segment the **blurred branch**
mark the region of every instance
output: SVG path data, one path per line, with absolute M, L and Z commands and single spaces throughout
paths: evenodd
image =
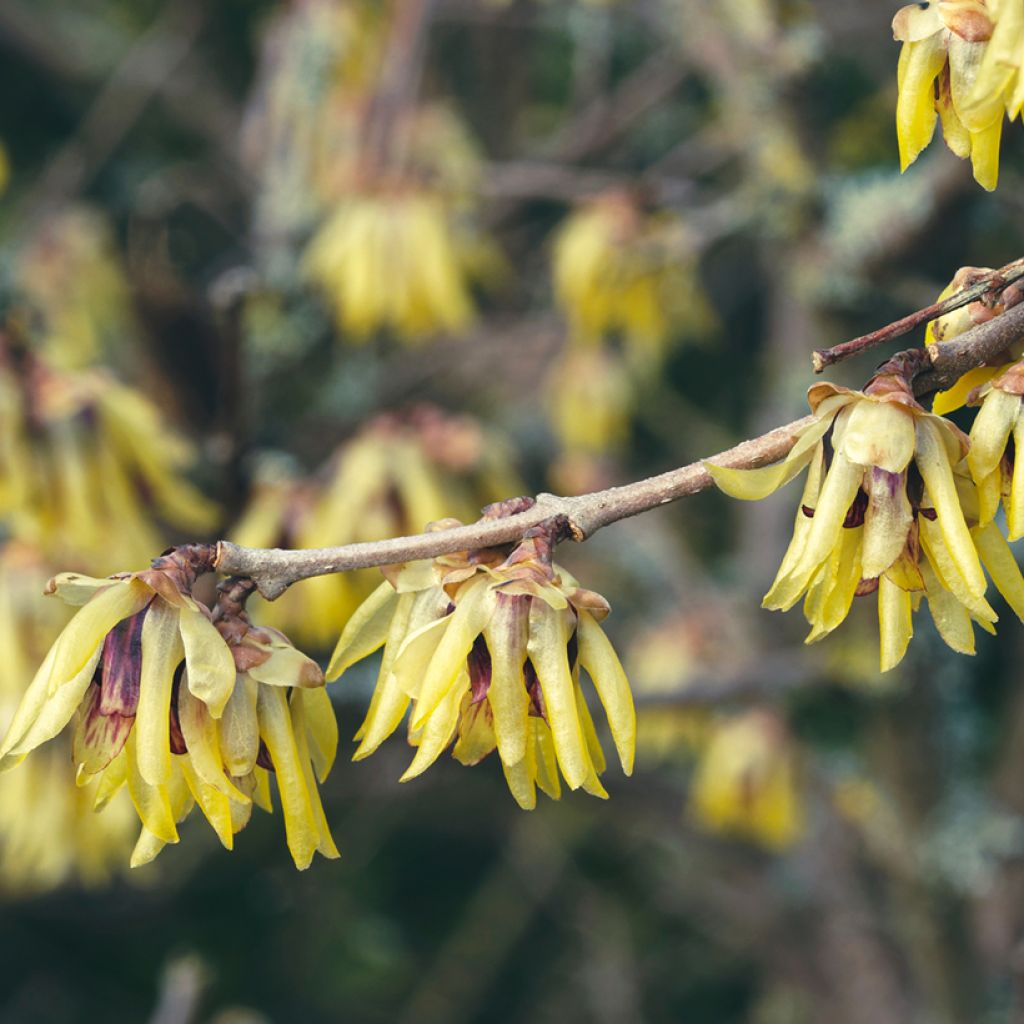
M 321 549 L 293 550 L 244 548 L 226 541 L 218 541 L 214 568 L 223 574 L 247 576 L 256 582 L 262 595 L 272 600 L 300 579 L 355 569 L 423 559 L 457 551 L 483 548 L 519 541 L 527 531 L 557 517 L 564 517 L 568 535 L 579 542 L 603 527 L 709 488 L 713 482 L 705 461 L 727 468 L 759 468 L 785 457 L 814 417 L 808 416 L 775 429 L 704 460 L 633 483 L 570 498 L 547 494 L 521 501 L 525 510 L 502 518 L 486 518 L 470 525 L 418 535 Z M 953 340 L 900 354 L 919 397 L 949 386 L 972 367 L 987 364 L 1024 336 L 1024 302 L 989 321 L 970 329 Z
M 200 1001 L 208 980 L 201 960 L 195 955 L 180 958 L 170 963 L 163 973 L 157 1004 L 149 1020 L 149 1024 L 191 1024 L 196 1018 Z

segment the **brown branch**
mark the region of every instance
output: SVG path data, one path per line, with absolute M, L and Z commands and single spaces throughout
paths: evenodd
M 1019 259 L 999 269 L 986 273 L 973 285 L 940 302 L 934 303 L 882 328 L 827 349 L 817 350 L 812 354 L 812 363 L 815 373 L 821 373 L 827 367 L 908 333 L 919 325 L 976 301 L 985 299 L 1014 282 L 1024 277 L 1024 259 Z
M 579 542 L 607 525 L 707 489 L 713 482 L 703 460 L 640 481 L 570 498 L 547 494 L 524 500 L 525 510 L 503 518 L 486 518 L 469 525 L 417 535 L 320 549 L 294 550 L 245 548 L 226 541 L 218 542 L 215 563 L 217 572 L 251 578 L 265 597 L 273 600 L 293 583 L 306 578 L 355 569 L 425 559 L 452 552 L 495 546 L 519 541 L 527 531 L 556 516 L 565 516 L 571 537 Z M 923 396 L 950 385 L 969 368 L 994 362 L 1011 344 L 1024 339 L 1024 302 L 948 342 L 907 352 L 903 362 L 914 375 L 914 394 Z M 814 420 L 810 415 L 710 457 L 715 464 L 731 468 L 756 468 L 778 461 L 788 453 L 802 430 Z

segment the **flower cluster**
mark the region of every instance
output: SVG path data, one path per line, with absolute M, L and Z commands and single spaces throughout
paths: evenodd
M 136 820 L 126 793 L 113 798 L 102 814 L 94 814 L 95 785 L 69 786 L 70 741 L 67 736 L 27 764 L 22 771 L 0 776 L 0 889 L 21 894 L 47 889 L 73 879 L 89 885 L 106 881 L 127 858 L 132 846 Z M 14 540 L 0 546 L 0 626 L 5 662 L 0 682 L 0 729 L 7 729 L 27 684 L 50 644 L 68 618 L 58 603 L 38 600 L 49 573 L 35 550 Z
M 328 669 L 328 678 L 335 679 L 353 664 L 383 646 L 383 659 L 371 706 L 358 734 L 357 760 L 370 755 L 409 715 L 408 734 L 416 753 L 402 780 L 411 779 L 425 771 L 454 740 L 453 757 L 470 766 L 497 750 L 511 794 L 524 809 L 535 807 L 537 787 L 555 800 L 561 795 L 560 773 L 569 787 L 603 797 L 607 795 L 599 779 L 606 763 L 581 683 L 581 669 L 587 673 L 607 714 L 612 736 L 625 774 L 631 773 L 635 747 L 635 714 L 628 682 L 616 655 L 599 624 L 609 610 L 603 597 L 579 587 L 571 576 L 552 561 L 552 534 L 546 527 L 532 531 L 509 555 L 491 549 L 388 569 L 387 579 L 346 625 Z
M 883 672 L 900 663 L 913 633 L 912 614 L 924 597 L 941 638 L 956 651 L 974 653 L 972 621 L 991 631 L 997 618 L 986 598 L 985 564 L 996 586 L 1019 616 L 1024 614 L 1024 581 L 1002 534 L 991 523 L 996 466 L 992 454 L 1009 433 L 1006 417 L 993 412 L 980 425 L 984 441 L 968 461 L 971 442 L 953 424 L 921 408 L 902 376 L 889 365 L 860 393 L 822 383 L 811 388 L 808 396 L 815 416 L 783 463 L 757 470 L 734 470 L 707 464 L 720 488 L 739 498 L 759 499 L 809 469 L 789 548 L 763 604 L 772 609 L 788 609 L 803 597 L 805 614 L 812 627 L 808 643 L 827 635 L 845 619 L 856 595 L 877 593 Z
M 961 158 L 971 158 L 975 179 L 989 191 L 996 187 L 999 165 L 999 151 L 1004 113 L 1012 121 L 1024 105 L 1024 0 L 933 0 L 900 8 L 893 21 L 894 37 L 903 43 L 899 60 L 897 122 L 901 167 L 904 171 L 930 142 L 938 119 L 949 148 Z
M 182 548 L 155 561 L 149 570 L 104 580 L 66 573 L 53 579 L 49 591 L 80 608 L 51 648 L 14 715 L 0 749 L 0 768 L 10 768 L 74 721 L 72 750 L 79 781 L 96 780 L 96 804 L 101 807 L 125 786 L 143 826 L 131 860 L 133 866 L 151 861 L 165 844 L 178 842 L 177 826 L 197 803 L 225 848 L 248 821 L 253 802 L 270 811 L 269 774 L 276 776 L 290 849 L 297 867 L 306 868 L 316 850 L 329 857 L 337 856 L 320 804 L 316 780 L 329 772 L 336 749 L 337 729 L 320 668 L 275 631 L 254 628 L 229 590 L 216 615 L 190 594 L 198 573 L 210 568 L 209 548 Z

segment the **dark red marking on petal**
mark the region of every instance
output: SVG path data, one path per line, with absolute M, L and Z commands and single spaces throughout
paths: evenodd
M 471 704 L 478 704 L 483 701 L 487 695 L 491 683 L 492 671 L 491 657 L 485 641 L 482 635 L 478 635 L 475 639 L 467 660 L 469 670 L 471 687 Z
M 180 690 L 185 662 L 178 666 L 175 672 L 169 709 L 169 742 L 171 754 L 186 754 L 188 748 L 181 729 L 179 710 L 179 700 Z
M 275 771 L 272 757 L 268 749 L 261 738 L 258 754 L 256 761 L 257 765 L 271 771 Z
M 103 643 L 101 685 L 100 713 L 104 715 L 117 714 L 131 718 L 136 713 L 139 697 L 142 651 L 141 634 L 148 605 L 142 611 L 119 622 L 107 635 Z
M 863 525 L 868 504 L 868 495 L 864 489 L 860 488 L 856 496 L 850 506 L 846 514 L 843 525 L 844 528 L 854 528 Z
M 530 700 L 529 711 L 530 716 L 542 718 L 546 721 L 546 712 L 541 687 L 532 662 L 528 658 L 524 664 L 524 680 Z

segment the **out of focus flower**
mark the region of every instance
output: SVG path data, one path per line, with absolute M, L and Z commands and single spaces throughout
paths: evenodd
M 393 191 L 385 189 L 353 194 L 342 201 L 312 242 L 306 254 L 306 269 L 333 306 L 339 329 L 356 341 L 366 341 L 375 331 L 390 330 L 406 342 L 417 342 L 441 332 L 457 333 L 467 329 L 473 317 L 466 249 L 460 241 L 459 226 L 442 196 L 419 188 L 401 186 Z
M 423 524 L 451 515 L 470 519 L 485 504 L 521 489 L 500 438 L 485 433 L 472 417 L 447 415 L 433 406 L 419 406 L 404 414 L 379 416 L 337 452 L 312 482 L 290 475 L 280 464 L 268 467 L 268 473 L 257 484 L 251 504 L 231 534 L 232 541 L 248 546 L 309 548 L 383 539 L 418 531 Z M 374 587 L 376 573 L 371 571 L 328 575 L 301 582 L 263 610 L 261 616 L 305 644 L 322 647 L 333 641 L 342 625 Z
M 989 628 L 997 617 L 985 600 L 986 580 L 964 514 L 953 470 L 967 452 L 968 440 L 954 425 L 922 409 L 898 375 L 882 372 L 860 393 L 822 383 L 811 388 L 808 399 L 816 417 L 783 463 L 757 470 L 734 470 L 707 464 L 718 486 L 735 497 L 756 500 L 771 493 L 809 466 L 809 472 L 790 545 L 763 605 L 784 611 L 805 596 L 804 612 L 812 627 L 808 643 L 824 636 L 845 620 L 855 595 L 877 591 L 883 672 L 901 661 L 912 634 L 912 610 L 923 593 L 941 635 L 955 650 L 974 652 L 971 618 Z
M 300 691 L 323 686 L 321 669 L 278 634 L 251 628 L 243 612 L 217 621 L 190 593 L 197 574 L 210 568 L 208 549 L 180 549 L 155 561 L 152 569 L 106 580 L 65 573 L 53 580 L 49 591 L 81 607 L 52 646 L 13 717 L 0 750 L 0 768 L 11 768 L 42 743 L 55 737 L 74 717 L 73 758 L 80 781 L 97 776 L 96 804 L 102 806 L 125 785 L 143 826 L 131 860 L 133 866 L 151 861 L 165 844 L 178 842 L 177 825 L 197 803 L 225 847 L 232 848 L 234 834 L 247 824 L 253 800 L 269 808 L 268 767 L 274 770 L 282 800 L 289 845 L 298 868 L 307 867 L 315 850 L 336 856 L 319 803 L 311 763 L 326 773 L 334 756 L 330 738 L 334 720 L 329 703 Z
M 782 718 L 772 712 L 753 711 L 725 721 L 716 728 L 699 762 L 691 788 L 690 809 L 696 820 L 710 830 L 749 839 L 773 850 L 784 850 L 800 839 L 804 826 L 804 816 L 799 790 L 796 754 Z
M 901 167 L 904 171 L 931 141 L 938 114 L 947 145 L 961 158 L 971 157 L 975 179 L 987 190 L 996 188 L 1003 114 L 1012 119 L 1019 113 L 1024 96 L 1019 80 L 1024 54 L 1024 5 L 1021 0 L 1003 0 L 987 3 L 982 0 L 934 0 L 902 7 L 893 20 L 894 37 L 903 43 L 899 60 L 897 122 Z
M 554 245 L 554 285 L 557 302 L 567 316 L 574 341 L 592 344 L 611 334 L 620 334 L 633 361 L 642 368 L 657 365 L 672 334 L 683 331 L 699 338 L 713 326 L 713 317 L 699 284 L 692 240 L 682 222 L 670 214 L 649 214 L 643 211 L 632 194 L 618 191 L 607 193 L 571 214 L 559 229 Z
M 571 576 L 552 562 L 550 533 L 534 530 L 503 562 L 495 552 L 411 564 L 395 570 L 346 626 L 327 673 L 335 679 L 356 661 L 384 645 L 384 659 L 370 710 L 357 736 L 362 739 L 356 758 L 368 756 L 400 723 L 409 709 L 409 742 L 418 749 L 402 781 L 418 776 L 454 741 L 453 756 L 464 764 L 476 764 L 497 748 L 513 798 L 526 810 L 535 806 L 537 787 L 556 800 L 561 794 L 560 771 L 569 786 L 603 797 L 607 795 L 599 780 L 606 764 L 580 681 L 580 668 L 586 670 L 606 711 L 623 770 L 631 774 L 635 745 L 635 716 L 628 680 L 599 623 L 609 610 L 601 596 L 580 588 Z
M 0 195 L 6 190 L 10 175 L 10 164 L 6 149 L 1 141 L 0 144 Z
M 49 889 L 71 879 L 89 885 L 104 883 L 126 859 L 131 848 L 136 820 L 126 795 L 114 800 L 100 815 L 93 812 L 94 787 L 75 788 L 66 744 L 61 742 L 32 760 L 22 771 L 0 776 L 0 889 L 21 894 Z M 0 548 L 0 642 L 4 646 L 5 668 L 0 680 L 0 729 L 6 729 L 39 661 L 68 618 L 59 606 L 38 599 L 48 574 L 34 550 L 10 541 Z
M 8 349 L 0 357 L 0 512 L 14 535 L 36 545 L 52 558 L 70 558 L 79 563 L 104 568 L 111 551 L 111 537 L 116 537 L 119 557 L 141 560 L 165 545 L 152 521 L 158 518 L 180 529 L 202 534 L 212 526 L 216 509 L 183 476 L 195 456 L 190 445 L 171 430 L 156 408 L 138 392 L 103 370 L 62 371 L 35 357 Z
M 99 213 L 84 207 L 71 207 L 46 219 L 18 252 L 14 272 L 15 283 L 39 320 L 38 329 L 33 331 L 33 350 L 58 367 L 73 369 L 90 365 L 103 355 L 123 356 L 126 341 L 135 335 L 127 284 L 117 256 L 110 228 Z
M 571 347 L 552 369 L 547 381 L 549 415 L 557 438 L 565 452 L 599 455 L 621 448 L 629 434 L 629 415 L 634 396 L 626 369 L 615 355 L 598 347 Z

